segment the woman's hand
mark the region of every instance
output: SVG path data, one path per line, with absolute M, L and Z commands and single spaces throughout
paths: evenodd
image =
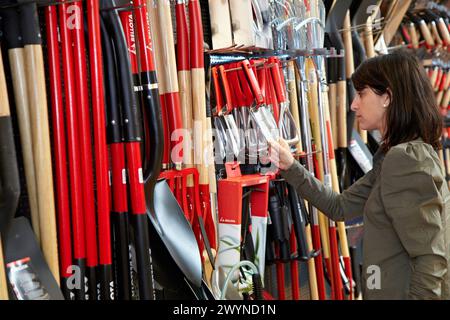
M 291 167 L 295 160 L 290 150 L 290 148 L 286 141 L 281 138 L 278 142 L 273 140 L 269 142 L 270 149 L 269 152 L 270 161 L 282 170 L 286 170 Z

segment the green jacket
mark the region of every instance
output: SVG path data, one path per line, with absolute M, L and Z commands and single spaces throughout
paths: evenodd
M 420 139 L 392 147 L 385 155 L 380 151 L 375 154 L 373 169 L 341 194 L 333 192 L 310 174 L 303 166 L 296 162 L 287 170 L 282 172 L 282 176 L 297 189 L 298 193 L 334 221 L 348 220 L 364 215 L 363 264 L 362 282 L 364 299 L 450 299 L 450 278 L 447 270 L 449 265 L 450 217 L 450 195 L 441 162 L 437 154 L 429 144 L 425 143 Z

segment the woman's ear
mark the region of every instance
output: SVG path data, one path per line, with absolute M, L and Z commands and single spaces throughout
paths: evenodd
M 384 107 L 388 107 L 389 106 L 391 102 L 392 92 L 390 88 L 387 88 L 387 92 L 382 96 L 384 96 L 384 100 L 383 105 Z

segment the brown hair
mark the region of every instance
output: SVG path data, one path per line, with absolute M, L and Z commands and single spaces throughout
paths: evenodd
M 424 69 L 415 56 L 406 51 L 403 50 L 375 57 L 364 61 L 357 69 L 352 76 L 352 81 L 356 90 L 360 91 L 367 87 L 373 90 L 376 94 L 381 95 L 387 93 L 391 101 L 386 112 L 386 128 L 383 138 L 382 148 L 385 153 L 393 146 L 419 138 L 437 149 L 441 148 L 440 138 L 442 133 L 443 120 L 438 108 L 431 84 Z

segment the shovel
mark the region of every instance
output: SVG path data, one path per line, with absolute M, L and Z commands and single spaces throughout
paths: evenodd
M 15 149 L 12 126 L 10 114 L 9 104 L 2 58 L 0 53 L 0 147 L 0 184 L 1 188 L 0 199 L 0 300 L 8 300 L 8 291 L 3 256 L 2 241 L 1 237 L 8 229 L 11 221 L 15 214 L 18 203 L 20 192 L 20 185 L 19 174 L 17 166 Z

